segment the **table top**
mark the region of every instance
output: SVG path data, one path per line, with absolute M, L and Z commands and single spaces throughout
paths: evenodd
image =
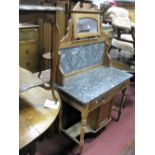
M 35 5 L 19 5 L 19 10 L 22 11 L 28 11 L 43 12 L 50 12 L 63 11 L 64 9 L 60 7 L 47 6 Z
M 52 124 L 56 118 L 58 114 L 60 107 L 60 98 L 57 92 L 55 90 L 56 97 L 58 98 L 59 104 L 57 108 L 56 109 L 46 108 L 45 109 L 44 104 L 46 99 L 50 100 L 54 99 L 53 98 L 51 94 L 51 90 L 46 90 L 40 87 L 34 87 L 24 92 L 20 93 L 19 98 L 20 96 L 19 103 L 20 103 L 19 106 L 19 134 L 20 132 L 19 139 L 19 149 L 21 149 L 26 146 L 33 141 L 48 129 Z
M 79 103 L 83 105 L 89 104 L 90 102 L 99 97 L 107 93 L 114 88 L 115 88 L 124 82 L 128 80 L 132 77 L 132 75 L 118 69 L 111 67 L 107 67 L 101 66 L 86 72 L 84 72 L 78 75 L 73 76 L 66 79 L 64 86 L 57 85 L 58 90 L 59 90 L 76 100 Z
M 20 29 L 29 28 L 38 28 L 40 26 L 38 25 L 26 23 L 19 23 L 19 27 Z
M 33 88 L 31 87 L 36 87 L 40 85 L 43 85 L 43 81 L 39 79 L 39 78 L 35 76 L 28 70 L 21 67 L 19 67 L 19 91 L 20 93 L 27 90 Z

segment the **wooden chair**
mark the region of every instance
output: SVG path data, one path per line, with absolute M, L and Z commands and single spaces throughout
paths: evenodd
M 117 69 L 110 66 L 110 58 L 108 54 L 109 46 L 108 40 L 105 34 L 103 33 L 100 21 L 99 11 L 97 9 L 93 4 L 81 4 L 79 1 L 72 11 L 72 16 L 69 22 L 68 31 L 67 35 L 61 40 L 60 44 L 58 66 L 57 70 L 56 83 L 56 87 L 60 94 L 62 101 L 66 101 L 62 104 L 68 104 L 77 110 L 81 113 L 81 123 L 79 122 L 72 126 L 67 129 L 63 127 L 62 120 L 62 111 L 60 114 L 60 130 L 80 145 L 80 154 L 82 150 L 84 145 L 84 136 L 86 132 L 95 133 L 98 131 L 108 123 L 111 119 L 111 115 L 113 104 L 113 99 L 117 93 L 117 92 L 122 91 L 123 95 L 121 102 L 121 106 L 119 110 L 118 119 L 119 119 L 125 100 L 125 92 L 128 86 L 128 82 L 131 76 L 131 75 L 122 71 Z M 80 135 L 80 139 L 76 138 Z
M 111 46 L 109 52 L 111 52 L 111 49 L 115 48 L 119 50 L 119 52 L 123 51 L 124 50 L 128 52 L 131 58 L 126 60 L 126 64 L 130 65 L 133 68 L 135 64 L 134 65 L 135 57 L 135 27 L 134 23 L 131 22 L 128 15 L 128 10 L 125 9 L 120 7 L 112 7 L 108 9 L 106 13 L 108 17 L 111 21 L 113 28 L 113 35 L 111 43 Z

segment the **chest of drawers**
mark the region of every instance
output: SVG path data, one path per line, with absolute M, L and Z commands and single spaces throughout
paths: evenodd
M 39 32 L 38 25 L 24 24 L 20 24 L 19 29 L 19 64 L 20 66 L 29 70 L 32 72 L 36 72 L 39 71 L 40 60 L 39 43 Z

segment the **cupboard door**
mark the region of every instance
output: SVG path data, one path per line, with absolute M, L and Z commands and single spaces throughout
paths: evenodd
M 92 128 L 95 130 L 96 130 L 102 126 L 104 126 L 110 121 L 112 109 L 112 104 L 113 104 L 112 100 L 110 101 L 109 101 L 101 105 L 101 106 L 94 110 L 90 112 L 88 120 L 88 123 L 91 127 Z
M 98 116 L 97 124 L 97 128 L 105 124 L 106 124 L 106 122 L 111 118 L 111 114 L 112 108 L 111 110 L 112 106 L 112 101 L 110 101 L 104 104 L 99 107 Z

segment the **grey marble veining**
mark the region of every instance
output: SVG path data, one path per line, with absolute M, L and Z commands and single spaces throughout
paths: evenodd
M 119 85 L 127 80 L 132 77 L 132 75 L 128 73 L 122 71 L 112 67 L 105 67 L 101 66 L 90 71 L 74 76 L 70 77 L 71 78 L 66 79 L 65 84 L 66 85 L 62 86 L 57 85 L 58 90 L 59 90 L 63 92 L 79 102 L 79 103 L 84 105 L 87 104 L 96 98 L 107 93 L 108 92 L 112 89 Z
M 64 73 L 70 73 L 74 71 L 76 71 L 89 66 L 103 63 L 103 59 L 104 51 L 103 52 L 104 47 L 104 43 L 94 43 L 96 44 L 81 45 L 81 46 L 69 48 L 61 50 L 61 62 L 60 64 Z

